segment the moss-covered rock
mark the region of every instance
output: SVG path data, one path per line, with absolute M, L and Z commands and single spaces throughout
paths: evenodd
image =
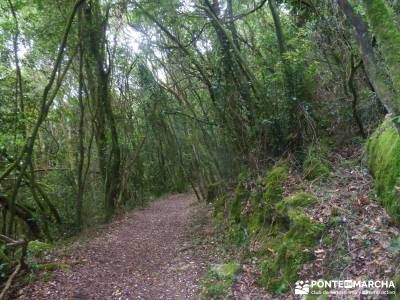
M 297 275 L 303 264 L 307 262 L 312 256 L 311 248 L 315 245 L 317 240 L 322 233 L 324 226 L 309 217 L 302 208 L 314 204 L 318 201 L 314 196 L 304 193 L 301 193 L 288 197 L 276 205 L 276 209 L 280 212 L 281 216 L 287 218 L 289 227 L 281 226 L 281 233 L 270 237 L 267 241 L 265 248 L 270 250 L 273 253 L 265 259 L 262 265 L 262 276 L 261 283 L 273 293 L 278 294 L 285 292 L 297 279 Z
M 66 271 L 70 269 L 70 267 L 68 264 L 62 263 L 45 263 L 41 264 L 34 264 L 30 267 L 34 270 L 43 271 L 50 271 L 61 270 Z
M 297 280 L 297 274 L 302 266 L 312 255 L 312 249 L 323 230 L 323 225 L 313 220 L 305 213 L 304 208 L 316 204 L 319 200 L 312 195 L 302 192 L 283 198 L 284 185 L 288 177 L 289 171 L 287 164 L 280 162 L 275 165 L 259 183 L 250 190 L 247 186 L 249 181 L 247 177 L 239 177 L 239 182 L 232 197 L 219 197 L 214 202 L 217 215 L 224 214 L 224 219 L 228 221 L 227 234 L 229 244 L 242 246 L 251 240 L 256 240 L 262 246 L 257 248 L 256 253 L 261 259 L 262 278 L 261 283 L 272 292 L 277 294 L 285 292 Z M 222 270 L 237 269 L 229 265 L 224 266 L 220 265 L 210 270 L 205 295 L 209 297 L 218 297 L 223 294 L 232 283 L 232 276 L 223 274 Z
M 240 178 L 233 197 L 221 197 L 213 203 L 218 214 L 224 214 L 227 226 L 226 231 L 229 239 L 228 243 L 243 246 L 249 241 L 256 241 L 259 246 L 252 250 L 261 260 L 262 279 L 261 283 L 272 292 L 277 294 L 285 292 L 297 280 L 297 274 L 302 266 L 312 255 L 312 250 L 323 230 L 324 226 L 311 218 L 305 213 L 304 208 L 315 204 L 319 201 L 315 196 L 302 192 L 283 198 L 284 185 L 288 177 L 289 169 L 285 163 L 280 162 L 273 167 L 261 181 L 250 190 L 247 186 L 248 178 Z M 225 281 L 219 271 L 220 267 L 211 269 L 208 277 L 213 278 L 207 285 L 206 293 L 207 297 L 218 297 L 227 289 L 229 280 Z
M 331 167 L 328 160 L 327 161 L 328 149 L 325 144 L 315 144 L 308 147 L 305 158 L 303 162 L 303 171 L 305 179 L 311 180 L 329 175 L 330 171 L 331 171 Z
M 226 213 L 226 203 L 227 199 L 226 195 L 222 195 L 222 196 L 217 197 L 214 202 L 213 209 L 214 207 L 214 216 L 220 218 L 224 219 L 224 217 Z
M 265 189 L 264 194 L 265 204 L 267 204 L 267 208 L 273 206 L 277 203 L 282 200 L 283 189 L 283 185 L 286 180 L 288 176 L 288 166 L 283 163 L 279 163 L 273 168 L 272 168 L 265 178 L 264 187 Z
M 288 215 L 290 222 L 290 229 L 286 234 L 286 238 L 291 239 L 295 239 L 299 242 L 304 246 L 308 247 L 313 246 L 316 242 L 316 240 L 320 233 L 321 233 L 324 226 L 320 223 L 312 219 L 301 210 L 299 209 L 291 209 L 288 211 Z
M 308 193 L 302 192 L 300 192 L 295 194 L 285 198 L 285 199 L 276 205 L 277 210 L 281 213 L 287 213 L 288 210 L 292 208 L 302 207 L 306 207 L 317 203 L 318 199 L 314 196 Z
M 251 211 L 244 223 L 247 225 L 249 236 L 254 237 L 257 233 L 261 231 L 264 226 L 268 226 L 274 218 L 276 214 L 276 209 L 275 205 L 283 200 L 283 187 L 288 175 L 288 167 L 285 163 L 279 162 L 269 171 L 263 180 L 262 187 L 262 192 L 254 193 L 252 194 L 250 199 Z
M 400 137 L 392 121 L 388 119 L 381 125 L 369 139 L 367 144 L 368 160 L 368 166 L 375 180 L 375 188 L 380 199 L 383 205 L 396 221 L 400 223 L 400 196 L 399 192 L 400 186 Z
M 241 219 L 241 215 L 243 207 L 244 206 L 251 195 L 247 188 L 246 187 L 246 180 L 245 178 L 241 178 L 235 190 L 234 198 L 232 200 L 230 204 L 229 211 L 229 216 L 231 220 L 237 223 L 240 223 Z
M 236 262 L 233 261 L 222 264 L 218 264 L 211 267 L 205 278 L 202 283 L 203 287 L 203 293 L 202 298 L 207 299 L 217 299 L 223 297 L 229 293 L 229 289 L 232 285 L 234 281 L 236 275 L 240 269 L 240 265 Z
M 230 281 L 233 281 L 234 277 L 238 271 L 240 267 L 238 263 L 236 262 L 229 262 L 227 263 L 214 265 L 211 269 L 211 273 L 212 271 L 218 279 L 226 279 Z
M 37 240 L 33 240 L 28 243 L 27 250 L 29 256 L 34 257 L 39 257 L 45 254 L 52 249 L 52 246 L 50 244 L 42 242 Z
M 250 237 L 252 237 L 256 235 L 262 228 L 264 223 L 264 215 L 262 210 L 260 209 L 258 210 L 257 210 L 250 215 L 247 222 L 247 229 Z

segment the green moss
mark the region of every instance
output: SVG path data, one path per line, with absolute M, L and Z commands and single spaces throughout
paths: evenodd
M 239 176 L 239 182 L 235 190 L 234 198 L 228 203 L 229 215 L 229 219 L 233 228 L 235 224 L 240 224 L 241 232 L 238 234 L 243 237 L 243 232 L 247 233 L 248 236 L 253 237 L 262 229 L 264 225 L 268 225 L 276 213 L 275 204 L 283 200 L 283 185 L 288 175 L 288 166 L 285 164 L 280 162 L 268 172 L 264 179 L 258 183 L 256 191 L 251 192 L 245 187 L 248 180 L 248 177 Z M 215 203 L 215 211 L 219 213 L 222 209 L 222 202 L 221 204 L 218 199 Z
M 324 177 L 328 175 L 331 171 L 331 167 L 327 159 L 328 151 L 328 147 L 324 144 L 316 144 L 308 147 L 307 151 L 306 156 L 303 162 L 303 172 L 306 179 L 311 180 L 315 179 L 319 177 Z
M 334 244 L 334 240 L 331 235 L 325 235 L 322 239 L 322 244 L 327 247 L 332 247 Z
M 257 233 L 261 231 L 263 227 L 269 225 L 276 214 L 276 209 L 275 205 L 283 200 L 283 189 L 284 183 L 287 179 L 288 175 L 288 166 L 285 164 L 280 162 L 275 165 L 267 174 L 263 180 L 261 191 L 253 193 L 250 197 L 251 213 L 246 218 L 242 218 L 242 223 L 246 225 L 250 237 L 254 237 Z
M 242 207 L 247 201 L 250 197 L 250 192 L 247 190 L 245 185 L 246 179 L 241 179 L 238 184 L 235 191 L 235 195 L 232 202 L 230 203 L 229 216 L 232 221 L 239 223 L 241 220 Z
M 39 241 L 37 240 L 33 240 L 35 241 L 30 241 L 28 244 L 27 251 L 28 249 L 28 255 L 29 255 L 33 257 L 39 257 L 45 254 L 52 249 L 52 246 L 50 244 Z
M 369 139 L 367 144 L 368 160 L 368 166 L 375 179 L 375 188 L 379 197 L 383 205 L 390 214 L 394 217 L 397 222 L 400 222 L 400 208 L 399 193 L 398 189 L 400 176 L 400 137 L 397 131 L 394 127 L 392 121 L 386 120 Z
M 294 196 L 286 199 L 289 206 L 286 211 L 289 222 L 289 229 L 281 234 L 272 239 L 267 243 L 266 247 L 273 250 L 273 255 L 264 260 L 262 267 L 262 277 L 261 281 L 262 285 L 275 294 L 280 294 L 286 292 L 291 285 L 297 280 L 297 274 L 300 270 L 303 264 L 307 262 L 312 256 L 311 248 L 315 245 L 316 241 L 323 232 L 324 226 L 313 220 L 302 211 L 301 208 L 292 208 L 289 204 L 309 205 L 315 202 L 315 198 L 302 196 Z M 304 202 L 299 200 L 308 199 Z
M 250 237 L 256 236 L 255 235 L 262 229 L 264 222 L 264 218 L 263 214 L 261 210 L 258 210 L 250 215 L 249 220 L 248 218 L 247 229 Z
M 312 246 L 315 242 L 316 236 L 317 238 L 322 231 L 323 225 L 313 220 L 299 209 L 290 209 L 288 212 L 290 223 L 290 228 L 286 235 L 287 238 L 295 239 L 300 242 L 304 246 Z
M 275 294 L 280 294 L 286 292 L 291 284 L 297 280 L 297 273 L 304 262 L 309 255 L 304 250 L 297 242 L 290 239 L 284 239 L 276 250 L 275 256 L 264 261 L 262 268 L 262 279 L 261 283 L 269 290 Z
M 216 198 L 214 202 L 214 216 L 217 216 L 218 214 L 222 214 L 223 217 L 225 215 L 226 197 L 227 196 L 223 195 Z
M 70 269 L 70 267 L 68 264 L 62 263 L 45 263 L 43 264 L 37 264 L 30 266 L 33 268 L 31 269 L 42 271 L 48 271 L 63 270 L 65 271 Z
M 236 275 L 240 269 L 240 265 L 236 262 L 230 262 L 223 264 L 218 264 L 211 267 L 207 274 L 202 283 L 203 287 L 203 299 L 213 299 L 222 297 L 228 294 L 229 290 L 233 283 Z
M 384 0 L 363 0 L 364 5 L 367 17 L 372 29 L 372 30 L 376 37 L 384 58 L 389 70 L 390 76 L 392 80 L 394 88 L 399 95 L 400 93 L 400 70 L 398 67 L 400 63 L 400 32 L 396 24 L 393 9 L 386 4 Z M 400 111 L 400 107 L 399 98 L 397 97 L 395 104 L 397 113 Z
M 233 281 L 235 276 L 236 275 L 240 268 L 239 264 L 236 262 L 229 262 L 224 264 L 220 267 L 218 272 L 220 277 Z
M 395 287 L 396 294 L 397 296 L 400 292 L 400 268 L 397 269 L 399 270 L 397 270 L 395 275 L 394 276 L 393 281 L 395 285 L 396 289 Z M 392 298 L 390 299 L 395 299 L 393 298 Z
M 242 212 L 240 220 L 241 224 L 246 228 L 249 235 L 252 235 L 257 232 L 261 227 L 263 223 L 264 217 L 263 191 L 261 189 L 251 193 L 248 199 L 245 203 L 243 202 Z
M 215 201 L 216 209 L 220 214 L 222 210 L 230 216 L 227 231 L 230 244 L 243 245 L 250 240 L 256 240 L 261 247 L 257 247 L 256 254 L 263 262 L 261 266 L 262 274 L 261 283 L 272 292 L 276 294 L 284 293 L 297 280 L 297 274 L 302 266 L 312 255 L 312 248 L 322 233 L 324 226 L 313 220 L 304 212 L 303 208 L 316 204 L 319 200 L 312 195 L 302 192 L 283 198 L 284 184 L 288 177 L 289 169 L 285 163 L 277 163 L 251 193 L 246 187 L 247 178 L 240 178 L 233 198 L 230 202 L 226 199 Z M 225 274 L 235 274 L 236 265 L 228 265 L 224 267 L 220 265 L 210 269 L 206 282 L 205 294 L 207 299 L 224 295 L 226 291 L 232 284 L 233 277 Z
M 305 207 L 309 206 L 318 202 L 318 199 L 314 196 L 310 194 L 304 192 L 300 192 L 300 193 L 295 194 L 285 198 L 285 199 L 276 205 L 277 210 L 281 213 L 287 212 L 288 209 L 293 208 L 301 207 Z
M 282 163 L 278 163 L 274 168 L 272 168 L 265 178 L 264 185 L 265 189 L 264 196 L 265 204 L 267 204 L 267 208 L 271 207 L 277 203 L 282 200 L 283 184 L 286 180 L 288 176 L 288 166 Z
M 214 283 L 208 284 L 210 285 L 206 287 L 206 291 L 204 296 L 208 298 L 206 299 L 214 299 L 223 296 L 226 292 L 226 287 L 224 284 L 217 282 L 218 283 Z
M 230 204 L 229 217 L 236 222 L 240 222 L 241 211 L 242 205 L 241 206 L 242 199 L 239 197 L 235 197 L 231 203 Z
M 239 223 L 240 224 L 235 223 L 231 223 L 228 228 L 227 231 L 228 243 L 240 247 L 246 245 L 248 241 L 248 236 L 246 228 L 244 227 Z
M 246 186 L 247 178 L 240 177 L 231 202 L 227 199 L 214 201 L 216 209 L 219 213 L 223 211 L 230 216 L 227 229 L 228 243 L 242 246 L 251 240 L 256 241 L 262 247 L 257 247 L 255 254 L 260 258 L 262 275 L 261 284 L 275 294 L 285 293 L 296 281 L 297 275 L 303 264 L 309 260 L 312 255 L 312 249 L 322 233 L 324 226 L 312 219 L 304 212 L 304 208 L 314 205 L 318 202 L 317 198 L 305 192 L 297 193 L 288 197 L 283 198 L 284 185 L 288 177 L 289 169 L 285 163 L 280 162 L 274 166 L 251 192 Z M 205 294 L 207 299 L 224 295 L 232 284 L 234 276 L 238 268 L 237 264 L 216 265 L 209 270 L 205 285 Z

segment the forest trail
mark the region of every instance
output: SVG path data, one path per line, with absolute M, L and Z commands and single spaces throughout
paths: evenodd
M 193 299 L 198 294 L 200 278 L 207 266 L 199 253 L 194 254 L 186 245 L 191 244 L 191 215 L 195 209 L 195 197 L 190 194 L 180 194 L 170 196 L 152 203 L 146 208 L 134 211 L 110 224 L 103 232 L 83 245 L 78 245 L 71 253 L 68 258 L 68 263 L 73 262 L 69 271 L 56 271 L 48 282 L 38 282 L 25 288 L 21 291 L 18 299 L 166 299 Z

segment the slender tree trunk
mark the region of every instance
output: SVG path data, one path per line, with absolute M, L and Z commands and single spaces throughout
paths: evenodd
M 352 55 L 350 61 L 350 74 L 348 80 L 348 86 L 353 98 L 352 103 L 352 110 L 354 119 L 359 129 L 359 132 L 362 137 L 365 138 L 367 137 L 364 128 L 362 121 L 359 115 L 357 110 L 358 96 L 357 90 L 354 84 L 354 77 L 358 68 L 362 65 L 362 59 L 356 66 L 354 60 L 354 55 Z
M 79 85 L 78 90 L 79 112 L 78 142 L 78 150 L 77 152 L 78 156 L 77 161 L 77 182 L 78 190 L 77 188 L 76 209 L 76 225 L 79 231 L 82 226 L 82 208 L 84 193 L 84 185 L 83 170 L 85 157 L 84 138 L 84 123 L 85 109 L 83 101 L 83 69 L 84 51 L 82 43 L 83 36 L 82 31 L 82 25 L 83 12 L 81 8 L 80 13 L 80 20 L 79 37 L 80 41 L 79 48 L 79 70 L 78 77 Z
M 18 41 L 20 32 L 19 28 L 19 24 L 16 13 L 15 8 L 11 0 L 7 0 L 14 20 L 14 25 L 15 27 L 13 37 L 13 50 L 15 65 L 16 76 L 15 93 L 15 99 L 16 113 L 18 112 L 20 116 L 20 120 L 15 124 L 22 123 L 22 134 L 25 139 L 27 134 L 26 130 L 25 117 L 25 108 L 23 96 L 23 86 L 22 77 L 19 58 L 18 55 L 19 50 Z

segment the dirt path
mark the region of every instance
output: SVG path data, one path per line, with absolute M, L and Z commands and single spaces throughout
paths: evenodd
M 123 218 L 110 224 L 99 236 L 91 240 L 87 244 L 75 247 L 69 257 L 67 262 L 74 262 L 69 271 L 55 271 L 50 281 L 45 283 L 39 282 L 25 288 L 20 294 L 19 299 L 153 299 L 195 299 L 199 292 L 199 279 L 208 266 L 203 255 L 194 254 L 190 249 L 190 216 L 193 209 L 194 197 L 189 194 L 172 195 L 161 201 L 154 202 L 147 208 L 130 213 Z

